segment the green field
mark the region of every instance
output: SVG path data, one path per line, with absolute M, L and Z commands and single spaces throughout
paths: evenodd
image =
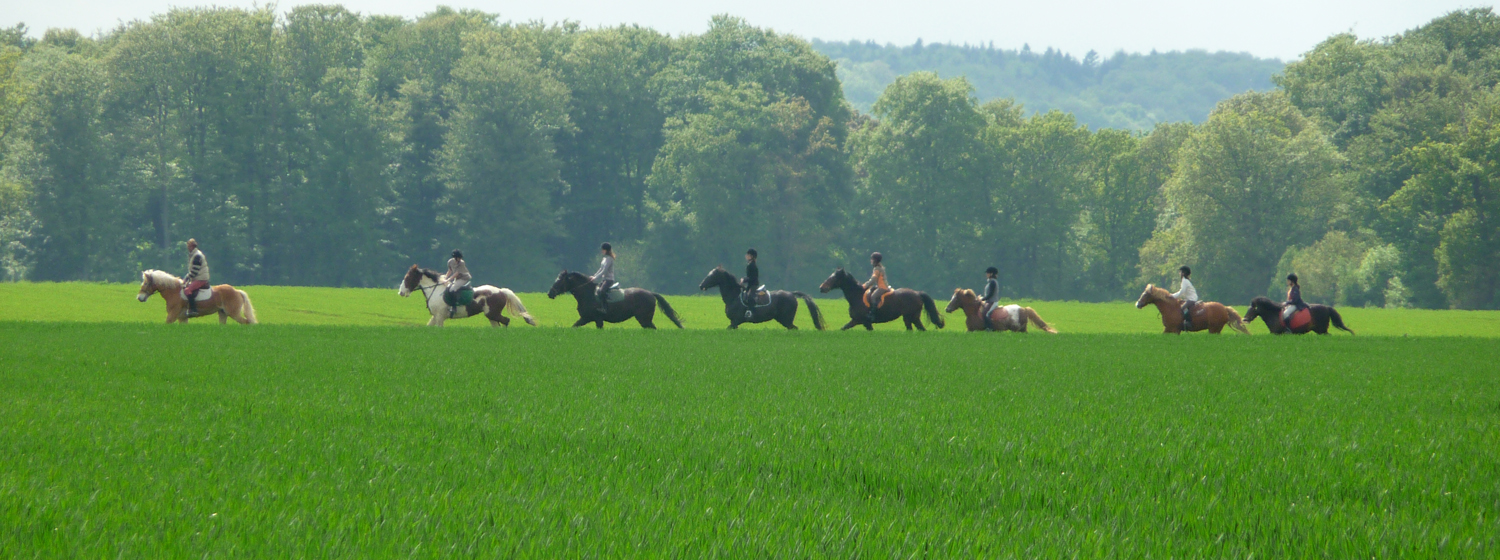
M 1063 335 L 864 332 L 725 332 L 717 298 L 670 297 L 691 330 L 411 327 L 426 320 L 421 305 L 388 291 L 249 287 L 263 325 L 163 326 L 161 301 L 135 302 L 135 286 L 4 284 L 0 286 L 0 558 L 63 557 L 860 557 L 1364 557 L 1495 558 L 1500 553 L 1500 320 L 1488 312 L 1346 310 L 1345 317 L 1361 336 L 1272 337 L 1257 322 L 1254 336 L 1161 336 L 1155 311 L 1118 304 L 1034 303 Z M 522 294 L 544 326 L 571 323 L 571 303 Z M 829 301 L 829 318 L 842 318 L 842 305 Z

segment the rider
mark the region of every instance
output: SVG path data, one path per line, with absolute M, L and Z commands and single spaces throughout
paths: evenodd
M 742 286 L 742 302 L 747 309 L 746 314 L 749 318 L 756 299 L 756 291 L 760 285 L 758 267 L 757 263 L 758 253 L 755 248 L 749 248 L 745 255 L 746 263 L 746 270 L 745 275 L 741 282 Z
M 1181 281 L 1179 290 L 1171 295 L 1181 302 L 1182 324 L 1181 331 L 1186 332 L 1190 331 L 1192 326 L 1191 311 L 1198 302 L 1199 297 L 1194 286 L 1190 280 L 1191 271 L 1190 267 L 1184 265 L 1179 268 Z
M 872 276 L 862 285 L 866 290 L 867 297 L 870 301 L 868 321 L 873 323 L 875 319 L 875 312 L 883 303 L 884 296 L 891 290 L 887 281 L 885 268 L 882 263 L 884 257 L 878 252 L 873 252 L 870 257 L 872 268 Z M 868 297 L 874 294 L 879 294 L 879 299 Z
M 995 267 L 991 266 L 986 269 L 986 282 L 983 294 L 981 300 L 984 305 L 980 308 L 982 313 L 986 330 L 992 329 L 992 323 L 989 311 L 991 306 L 995 304 L 998 300 L 998 296 L 999 284 L 997 278 L 999 270 Z
M 1288 290 L 1286 300 L 1282 314 L 1283 325 L 1289 321 L 1296 312 L 1302 309 L 1307 309 L 1308 305 L 1301 298 L 1299 279 L 1295 273 L 1287 275 Z
M 603 257 L 598 271 L 589 279 L 597 283 L 596 290 L 596 297 L 598 301 L 598 311 L 602 314 L 607 313 L 607 297 L 610 289 L 615 282 L 615 272 L 614 268 L 615 256 L 610 243 L 601 243 L 600 250 Z
M 210 271 L 205 256 L 199 249 L 196 240 L 190 238 L 186 243 L 189 254 L 188 273 L 183 277 L 184 289 L 188 302 L 188 317 L 194 317 L 198 316 L 196 301 L 196 296 L 199 290 L 209 285 Z
M 440 280 L 448 283 L 446 290 L 447 294 L 451 294 L 451 301 L 458 302 L 458 293 L 461 289 L 469 284 L 472 277 L 468 270 L 461 251 L 456 249 L 451 252 L 451 257 L 447 262 L 447 271 Z M 450 306 L 450 317 L 456 315 L 457 306 Z

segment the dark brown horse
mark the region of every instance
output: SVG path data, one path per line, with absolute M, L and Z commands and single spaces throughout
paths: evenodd
M 1247 323 L 1259 317 L 1272 334 L 1302 334 L 1313 332 L 1325 335 L 1329 334 L 1330 323 L 1337 328 L 1355 334 L 1352 330 L 1345 326 L 1340 315 L 1333 307 L 1319 304 L 1308 305 L 1312 320 L 1298 329 L 1288 329 L 1281 320 L 1284 304 L 1273 301 L 1265 297 L 1256 297 L 1252 301 L 1244 317 Z
M 907 330 L 925 330 L 921 320 L 921 314 L 925 310 L 931 322 L 940 329 L 946 325 L 943 317 L 939 314 L 934 300 L 926 293 L 904 288 L 895 290 L 886 295 L 883 304 L 875 310 L 873 323 L 870 321 L 869 310 L 864 301 L 865 290 L 855 277 L 842 268 L 838 269 L 820 285 L 820 292 L 826 293 L 833 289 L 841 289 L 848 303 L 851 320 L 841 329 L 846 330 L 858 325 L 863 325 L 868 330 L 873 330 L 873 324 L 892 321 L 898 318 L 903 319 Z
M 618 323 L 635 318 L 643 328 L 656 329 L 653 322 L 658 304 L 664 313 L 678 328 L 683 328 L 681 321 L 673 309 L 661 295 L 639 288 L 624 289 L 618 301 L 612 298 L 608 303 L 605 313 L 599 313 L 596 294 L 596 284 L 585 274 L 563 270 L 546 295 L 552 299 L 563 293 L 571 293 L 575 298 L 580 319 L 571 326 L 578 327 L 592 322 L 602 329 L 605 322 Z
M 735 276 L 720 266 L 710 271 L 700 285 L 700 291 L 714 287 L 718 287 L 725 305 L 725 313 L 730 322 L 729 329 L 735 329 L 742 323 L 761 323 L 775 320 L 791 331 L 798 328 L 793 324 L 797 314 L 799 297 L 806 304 L 812 317 L 816 330 L 825 330 L 825 325 L 821 312 L 814 301 L 808 294 L 801 292 L 790 292 L 782 290 L 768 292 L 768 301 L 763 305 L 756 305 L 746 316 L 747 309 L 741 295 L 743 289 Z

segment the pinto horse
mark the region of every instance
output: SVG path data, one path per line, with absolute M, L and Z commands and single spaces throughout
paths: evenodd
M 1329 334 L 1330 323 L 1337 328 L 1355 334 L 1353 330 L 1345 326 L 1340 315 L 1333 307 L 1319 304 L 1308 305 L 1312 320 L 1296 329 L 1288 329 L 1281 319 L 1284 305 L 1265 297 L 1257 297 L 1252 300 L 1243 319 L 1248 323 L 1259 317 L 1272 334 L 1302 334 L 1313 332 L 1324 335 Z
M 761 323 L 775 320 L 789 330 L 798 329 L 793 323 L 797 313 L 799 298 L 806 304 L 812 317 L 815 328 L 820 331 L 826 328 L 821 312 L 812 298 L 807 294 L 799 291 L 791 292 L 781 290 L 768 292 L 770 302 L 766 305 L 757 305 L 754 309 L 750 309 L 750 317 L 746 318 L 746 309 L 742 297 L 743 289 L 735 276 L 720 266 L 710 271 L 699 287 L 701 292 L 712 287 L 718 287 L 725 305 L 725 313 L 730 322 L 729 329 L 736 329 L 743 323 Z
M 951 313 L 957 309 L 963 309 L 966 315 L 966 327 L 969 332 L 987 330 L 1000 331 L 1027 332 L 1028 322 L 1046 332 L 1056 334 L 1056 330 L 1051 327 L 1031 308 L 1013 304 L 1004 306 L 996 305 L 990 311 L 991 325 L 986 329 L 983 311 L 986 304 L 970 289 L 957 288 L 944 312 Z
M 575 298 L 580 319 L 571 326 L 577 327 L 592 323 L 602 330 L 604 322 L 619 323 L 634 317 L 643 328 L 655 329 L 654 318 L 657 307 L 661 307 L 665 315 L 679 328 L 683 328 L 681 321 L 675 311 L 661 295 L 639 288 L 623 289 L 623 297 L 608 303 L 606 313 L 599 313 L 596 294 L 596 283 L 582 273 L 563 270 L 546 295 L 552 299 L 563 293 L 571 293 Z
M 507 288 L 500 288 L 490 285 L 474 287 L 474 300 L 467 305 L 461 307 L 450 318 L 450 308 L 443 299 L 447 282 L 440 282 L 441 274 L 433 270 L 422 268 L 414 264 L 408 269 L 397 295 L 407 297 L 416 291 L 423 292 L 426 306 L 431 316 L 427 326 L 442 326 L 448 318 L 458 319 L 482 315 L 489 319 L 492 327 L 509 325 L 510 319 L 502 314 L 507 310 L 525 320 L 528 325 L 537 326 L 536 322 L 513 291 Z
M 142 283 L 137 296 L 138 301 L 145 303 L 153 293 L 160 293 L 166 304 L 167 316 L 165 321 L 169 324 L 175 322 L 187 323 L 188 319 L 186 312 L 188 308 L 187 302 L 183 297 L 181 280 L 172 274 L 157 270 L 147 270 L 142 272 Z M 253 324 L 258 323 L 249 296 L 243 291 L 226 284 L 211 287 L 213 296 L 209 300 L 198 302 L 199 318 L 216 312 L 220 323 L 225 324 L 230 317 L 242 324 Z
M 1190 332 L 1206 330 L 1213 334 L 1219 334 L 1226 325 L 1243 334 L 1250 334 L 1244 321 L 1234 309 L 1216 302 L 1199 302 L 1192 311 Z M 1149 304 L 1155 304 L 1161 316 L 1164 327 L 1164 334 L 1180 334 L 1182 319 L 1181 303 L 1166 290 L 1149 283 L 1136 303 L 1138 310 Z
M 943 318 L 938 312 L 934 300 L 926 293 L 904 288 L 889 292 L 884 298 L 884 303 L 876 309 L 873 323 L 869 316 L 869 309 L 864 300 L 865 289 L 854 276 L 840 267 L 820 285 L 820 292 L 827 293 L 834 288 L 842 290 L 849 307 L 850 320 L 841 330 L 847 330 L 857 325 L 863 325 L 868 330 L 873 330 L 873 324 L 893 321 L 898 318 L 903 319 L 907 330 L 915 329 L 925 331 L 921 318 L 924 307 L 931 322 L 940 329 L 946 325 Z

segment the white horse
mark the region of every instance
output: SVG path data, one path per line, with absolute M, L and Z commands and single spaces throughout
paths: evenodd
M 450 317 L 450 307 L 442 300 L 448 282 L 440 282 L 441 275 L 435 271 L 411 265 L 397 294 L 406 298 L 416 291 L 423 292 L 431 318 L 427 326 L 442 326 L 448 318 L 456 319 L 482 315 L 489 319 L 492 326 L 508 326 L 510 320 L 501 313 L 507 311 L 524 319 L 526 323 L 536 327 L 536 322 L 512 290 L 488 285 L 474 287 L 474 302 L 460 308 Z

